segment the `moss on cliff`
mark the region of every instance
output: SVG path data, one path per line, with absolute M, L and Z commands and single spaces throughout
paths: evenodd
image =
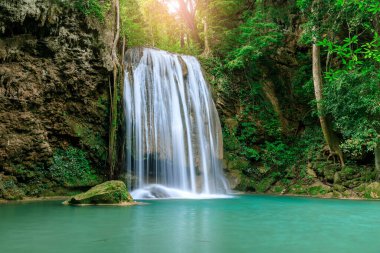
M 5 176 L 2 174 L 0 174 L 0 199 L 2 198 L 8 200 L 15 200 L 22 199 L 22 197 L 26 194 L 16 185 L 17 181 L 15 177 L 9 176 Z
M 70 147 L 65 150 L 56 150 L 53 157 L 53 164 L 49 167 L 48 172 L 48 176 L 50 177 L 59 184 L 66 187 L 83 187 L 92 186 L 98 184 L 102 180 L 91 167 L 88 159 L 87 158 L 87 153 L 82 150 Z

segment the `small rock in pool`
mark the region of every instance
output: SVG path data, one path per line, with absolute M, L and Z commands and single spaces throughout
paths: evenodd
M 87 205 L 110 204 L 134 203 L 133 199 L 129 193 L 126 186 L 124 182 L 115 180 L 113 181 L 108 181 L 93 187 L 86 192 L 76 195 L 65 201 L 64 204 L 77 205 Z

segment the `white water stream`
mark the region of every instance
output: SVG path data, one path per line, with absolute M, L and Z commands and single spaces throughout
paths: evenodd
M 217 112 L 199 63 L 195 57 L 172 54 L 161 50 L 136 48 L 126 51 L 126 65 L 124 85 L 124 99 L 126 126 L 126 155 L 127 183 L 134 198 L 199 198 L 216 196 L 227 193 L 229 189 L 221 168 L 221 162 L 223 154 L 222 132 Z

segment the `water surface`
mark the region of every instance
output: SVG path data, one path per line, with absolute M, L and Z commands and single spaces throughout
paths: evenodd
M 231 199 L 177 200 L 160 200 L 146 201 L 149 205 L 126 207 L 76 207 L 62 206 L 58 201 L 46 202 L 20 203 L 0 205 L 0 252 L 9 253 L 26 252 L 53 253 L 88 253 L 136 252 L 141 253 L 190 253 L 209 252 L 222 253 L 226 252 L 283 253 L 306 253 L 321 252 L 348 253 L 352 252 L 375 253 L 380 252 L 380 202 L 364 201 L 330 200 L 289 197 L 259 196 L 240 196 Z

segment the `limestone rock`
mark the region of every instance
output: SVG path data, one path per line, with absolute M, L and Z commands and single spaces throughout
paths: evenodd
M 36 196 L 40 193 L 26 189 L 37 182 L 45 188 L 51 188 L 49 183 L 54 184 L 48 169 L 52 165 L 54 153 L 59 149 L 65 149 L 69 146 L 79 147 L 90 154 L 88 158 L 95 169 L 101 170 L 106 159 L 108 119 L 108 80 L 110 73 L 110 45 L 106 31 L 113 35 L 113 31 L 98 22 L 97 27 L 93 21 L 75 8 L 70 8 L 70 4 L 64 4 L 60 1 L 28 0 L 0 0 L 0 156 L 0 173 L 15 177 L 14 184 L 28 195 Z M 24 176 L 33 172 L 36 176 Z
M 341 183 L 341 178 L 339 172 L 335 172 L 334 177 L 334 184 L 338 184 Z
M 331 189 L 331 187 L 327 185 L 322 183 L 321 181 L 317 180 L 310 186 L 313 187 L 320 187 L 327 191 L 330 191 Z
M 380 183 L 378 182 L 374 182 L 366 186 L 365 191 L 365 197 L 368 198 L 379 199 L 380 197 Z
M 322 183 L 321 181 L 317 180 L 308 188 L 308 194 L 312 195 L 325 196 L 326 196 L 326 194 L 330 193 L 332 189 L 333 188 L 327 185 Z
M 313 178 L 317 178 L 317 176 L 315 172 L 312 168 L 308 167 L 306 172 L 307 174 L 308 175 Z
M 235 170 L 236 171 L 225 171 L 225 175 L 231 189 L 235 189 L 241 182 L 241 173 Z
M 64 202 L 66 204 L 76 205 L 91 204 L 95 205 L 98 204 L 118 204 L 126 202 L 134 202 L 133 199 L 129 193 L 126 186 L 124 182 L 115 180 L 113 181 L 108 181 L 93 187 L 89 190 L 87 192 L 76 195 Z

